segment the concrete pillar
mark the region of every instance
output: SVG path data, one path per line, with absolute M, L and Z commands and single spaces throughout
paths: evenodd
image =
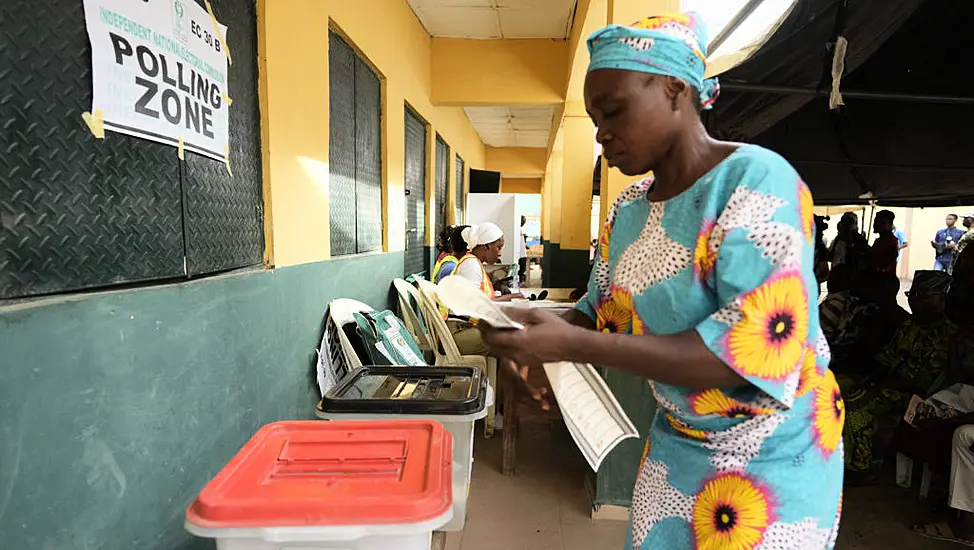
M 615 24 L 626 25 L 648 16 L 669 13 L 680 12 L 680 0 L 607 0 L 607 24 Z M 609 169 L 603 159 L 601 174 L 600 207 L 600 225 L 604 225 L 609 209 L 615 201 L 616 197 L 630 184 L 646 176 L 627 177 L 616 169 Z
M 562 127 L 563 149 L 561 156 L 560 190 L 552 194 L 552 205 L 560 222 L 558 240 L 553 240 L 551 257 L 546 275 L 546 286 L 558 288 L 576 288 L 586 285 L 589 273 L 590 227 L 594 162 L 594 126 L 584 110 L 584 106 L 576 101 L 566 105 Z

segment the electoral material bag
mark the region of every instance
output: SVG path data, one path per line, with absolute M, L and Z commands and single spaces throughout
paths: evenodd
M 400 319 L 389 310 L 375 312 L 359 313 L 353 313 L 357 326 L 356 330 L 374 365 L 421 366 L 427 366 L 420 350 L 414 339 Z

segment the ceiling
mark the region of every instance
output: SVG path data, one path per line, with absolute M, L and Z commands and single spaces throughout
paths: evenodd
M 569 35 L 576 2 L 572 0 L 408 0 L 414 12 L 429 34 L 434 37 L 481 39 L 528 39 L 537 38 L 566 39 Z
M 493 39 L 548 39 L 565 40 L 569 37 L 577 0 L 408 0 L 416 16 L 429 34 L 436 38 Z M 555 107 L 500 107 L 465 107 L 466 114 L 485 145 L 492 147 L 516 147 L 547 148 Z
M 546 148 L 555 110 L 554 105 L 544 107 L 464 107 L 466 114 L 472 125 L 480 136 L 485 145 L 492 147 L 513 147 Z

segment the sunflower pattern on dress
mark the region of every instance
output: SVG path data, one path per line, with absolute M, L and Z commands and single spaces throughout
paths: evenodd
M 600 332 L 621 333 L 631 332 L 632 318 L 632 300 L 623 292 L 617 291 L 604 299 L 597 310 L 597 317 L 596 322 L 597 328 Z
M 804 353 L 804 357 L 799 378 L 799 384 L 796 393 L 796 397 L 801 397 L 816 389 L 823 379 L 823 377 L 819 372 L 819 362 L 816 353 L 813 349 L 807 348 Z
M 705 223 L 703 228 L 698 234 L 694 251 L 694 266 L 698 275 L 701 279 L 705 279 L 710 276 L 716 262 L 717 256 L 723 236 L 723 230 L 714 223 Z
M 693 528 L 697 549 L 702 550 L 719 550 L 743 548 L 754 548 L 762 539 L 773 518 L 773 498 L 758 482 L 743 474 L 729 473 L 717 476 L 706 482 L 697 496 L 693 513 Z
M 777 409 L 756 406 L 740 401 L 729 396 L 719 389 L 709 389 L 690 396 L 689 400 L 694 413 L 703 416 L 714 414 L 729 418 L 745 418 L 776 413 Z
M 743 387 L 690 390 L 649 380 L 659 408 L 651 427 L 633 495 L 630 548 L 770 550 L 784 548 L 824 550 L 835 546 L 843 468 L 841 431 L 845 418 L 844 402 L 829 367 L 830 353 L 819 326 L 811 239 L 813 201 L 794 169 L 777 154 L 753 145 L 744 145 L 677 197 L 661 202 L 648 201 L 651 177 L 629 187 L 610 209 L 586 297 L 576 306 L 604 329 L 640 334 L 672 334 L 694 330 L 710 350 L 745 381 Z
M 799 199 L 800 219 L 805 236 L 809 243 L 814 243 L 815 232 L 814 211 L 814 203 L 812 195 L 809 189 L 805 183 L 799 179 L 797 180 Z

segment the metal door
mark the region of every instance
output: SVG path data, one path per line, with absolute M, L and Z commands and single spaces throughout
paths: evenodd
M 455 215 L 455 225 L 463 225 L 464 219 L 464 188 L 465 162 L 458 154 L 456 157 L 456 192 Z
M 330 142 L 329 147 L 329 216 L 331 256 L 337 256 L 357 253 L 356 236 L 356 192 L 355 93 L 355 76 L 356 56 L 350 46 L 333 31 L 329 31 Z
M 435 218 L 435 235 L 440 235 L 446 227 L 447 223 L 446 209 L 447 203 L 449 160 L 449 155 L 450 151 L 449 147 L 441 137 L 437 134 L 436 139 L 436 167 L 435 196 L 436 217 Z
M 424 272 L 426 264 L 424 250 L 425 226 L 425 209 L 426 195 L 425 191 L 426 173 L 426 145 L 427 133 L 426 124 L 415 114 L 408 107 L 405 111 L 405 219 L 406 227 L 404 271 L 405 276 Z

